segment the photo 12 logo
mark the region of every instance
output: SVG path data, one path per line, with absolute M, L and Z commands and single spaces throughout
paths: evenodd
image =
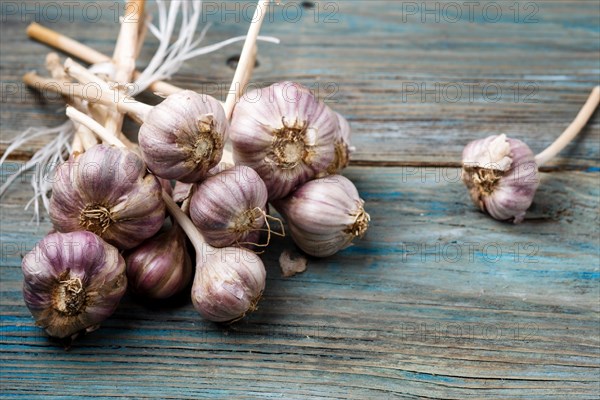
M 19 20 L 22 22 L 35 22 L 39 23 L 50 22 L 74 22 L 79 20 L 89 23 L 97 22 L 103 19 L 117 23 L 121 21 L 122 16 L 122 23 L 137 23 L 136 16 L 138 12 L 136 3 L 127 3 L 120 1 L 39 1 L 35 2 L 25 1 L 1 1 L 0 6 L 1 21 L 6 22 L 9 20 Z
M 339 1 L 273 1 L 268 3 L 265 17 L 265 21 L 273 22 L 280 21 L 291 23 L 297 23 L 301 21 L 311 21 L 315 23 L 323 23 L 328 24 L 340 22 L 338 18 L 340 3 Z M 240 23 L 249 23 L 253 20 L 257 6 L 255 2 L 227 1 L 216 2 L 206 1 L 202 1 L 202 23 L 215 22 L 225 23 L 229 22 Z
M 137 22 L 135 19 L 138 14 L 137 3 L 127 3 L 120 1 L 41 1 L 34 2 L 26 1 L 4 1 L 0 1 L 0 12 L 2 23 L 11 20 L 19 20 L 23 22 L 68 22 L 83 21 L 87 23 L 92 23 L 104 20 L 119 23 L 122 17 L 122 23 Z M 265 20 L 270 22 L 279 21 L 291 23 L 296 23 L 301 21 L 326 24 L 339 23 L 338 17 L 340 2 L 336 1 L 271 1 L 267 6 Z M 200 21 L 204 24 L 209 22 L 232 23 L 249 23 L 253 20 L 257 6 L 256 2 L 232 1 L 202 1 L 195 4 L 201 7 L 201 16 Z
M 404 103 L 416 102 L 427 103 L 457 103 L 462 102 L 475 103 L 479 102 L 488 103 L 496 103 L 500 102 L 509 103 L 538 103 L 537 95 L 539 91 L 539 85 L 534 82 L 430 82 L 405 81 L 402 84 L 401 101 Z
M 491 1 L 424 1 L 420 2 L 410 1 L 402 1 L 401 6 L 401 18 L 403 23 L 459 23 L 463 22 L 472 23 L 491 23 L 508 22 L 530 24 L 539 22 L 539 16 L 540 6 L 535 2 Z

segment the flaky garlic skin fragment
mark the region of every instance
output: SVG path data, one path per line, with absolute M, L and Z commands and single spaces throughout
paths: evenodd
M 83 331 L 89 332 L 95 330 L 101 322 L 112 315 L 126 290 L 125 262 L 115 247 L 108 244 L 91 232 L 82 231 L 67 233 L 51 233 L 43 239 L 23 258 L 22 269 L 24 276 L 23 292 L 25 303 L 35 319 L 37 325 L 44 329 L 50 336 L 63 339 L 72 338 Z
M 96 145 L 84 152 L 73 154 L 67 161 L 57 168 L 50 201 L 49 214 L 54 227 L 58 231 L 63 233 L 84 230 L 93 232 L 109 243 L 121 249 L 131 249 L 159 231 L 165 218 L 165 207 L 162 197 L 161 185 L 155 176 L 148 173 L 143 160 L 131 150 L 104 145 Z
M 299 84 L 290 82 L 280 82 L 268 87 L 248 93 L 242 97 L 234 110 L 231 126 L 231 136 L 236 164 L 246 165 L 256 170 L 265 183 L 271 200 L 283 198 L 301 184 L 317 176 L 325 175 L 334 160 L 336 133 L 339 127 L 339 120 L 333 111 L 316 97 L 306 88 Z
M 208 178 L 196 187 L 190 203 L 190 217 L 209 245 L 216 247 L 224 247 L 232 245 L 251 246 L 259 241 L 261 230 L 265 226 L 267 198 L 267 189 L 261 178 L 252 168 L 238 165 Z
M 192 301 L 195 308 L 204 318 L 216 322 L 233 322 L 256 310 L 259 301 L 265 288 L 266 274 L 263 262 L 256 254 L 244 248 L 235 247 L 217 248 L 205 245 L 203 251 L 197 253 L 197 261 L 196 272 L 192 289 Z
M 207 174 L 209 170 L 217 165 L 221 159 L 224 145 L 228 139 L 229 122 L 219 101 L 208 95 L 196 93 L 192 91 L 186 90 L 169 96 L 149 112 L 139 132 L 139 144 L 145 161 L 152 172 L 161 178 L 172 179 L 187 183 L 193 183 L 202 180 Z
M 505 134 L 488 137 L 484 139 L 472 141 L 464 148 L 462 161 L 463 167 L 462 179 L 469 191 L 470 196 L 474 204 L 495 219 L 512 221 L 516 223 L 522 222 L 528 209 L 531 205 L 539 183 L 538 167 L 535 161 L 535 156 L 528 146 L 520 140 L 507 138 Z
M 371 218 L 364 208 L 364 202 L 359 196 L 357 189 L 351 181 L 340 175 L 332 175 L 327 177 L 307 182 L 287 197 L 273 203 L 277 210 L 281 213 L 288 224 L 294 242 L 307 254 L 318 257 L 324 257 L 332 255 L 349 246 L 355 238 L 360 238 L 366 233 Z
M 188 285 L 192 278 L 193 268 L 192 262 L 186 247 L 186 235 L 176 223 L 166 231 L 146 240 L 140 245 L 126 254 L 127 274 L 130 289 L 140 295 L 156 299 L 166 299 L 178 293 Z

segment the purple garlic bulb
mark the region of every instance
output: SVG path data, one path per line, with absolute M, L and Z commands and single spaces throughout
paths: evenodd
M 251 92 L 244 96 L 234 109 L 231 127 L 231 137 L 236 163 L 248 166 L 256 170 L 265 183 L 271 200 L 284 197 L 301 184 L 317 176 L 324 175 L 334 160 L 336 133 L 339 127 L 339 120 L 335 113 L 322 102 L 317 99 L 307 88 L 293 82 L 281 82 L 265 88 Z
M 209 178 L 197 186 L 190 204 L 190 217 L 208 244 L 215 247 L 223 247 L 234 245 L 248 246 L 257 243 L 266 220 L 267 188 L 258 174 L 251 168 L 244 166 L 235 166 Z
M 357 190 L 351 181 L 340 175 L 332 175 L 324 178 L 307 182 L 287 197 L 278 201 L 273 204 L 282 215 L 287 222 L 294 242 L 307 254 L 318 257 L 324 257 L 332 255 L 349 246 L 355 238 L 360 238 L 366 233 L 370 220 L 370 215 L 364 211 L 364 201 L 360 198 Z
M 233 322 L 242 318 L 247 314 L 255 310 L 265 288 L 266 274 L 264 265 L 259 257 L 248 249 L 231 247 L 216 249 L 209 246 L 204 246 L 205 250 L 197 255 L 197 262 L 196 273 L 192 289 L 192 299 L 194 307 L 206 319 L 217 322 Z
M 131 151 L 107 145 L 96 145 L 84 152 L 73 155 L 57 169 L 53 185 L 49 213 L 55 229 L 60 232 L 68 232 L 86 230 L 96 234 L 109 243 L 121 249 L 133 248 L 158 232 L 162 226 L 165 216 L 165 206 L 163 201 L 161 183 L 152 175 L 147 173 L 146 167 L 141 158 Z
M 125 262 L 115 247 L 108 244 L 91 232 L 81 231 L 68 233 L 51 233 L 43 239 L 23 258 L 22 269 L 24 276 L 23 290 L 25 303 L 36 320 L 36 324 L 44 329 L 50 336 L 60 338 L 72 338 L 82 331 L 93 331 L 100 323 L 113 314 L 126 289 Z
M 497 220 L 511 220 L 519 224 L 524 218 L 526 211 L 531 205 L 536 191 L 539 184 L 538 167 L 533 153 L 527 145 L 520 140 L 507 138 L 505 134 L 488 137 L 484 139 L 472 141 L 464 148 L 462 161 L 463 167 L 462 179 L 469 191 L 470 196 L 474 204 Z
M 157 176 L 167 179 L 172 179 L 187 183 L 193 183 L 199 181 L 205 177 L 210 169 L 217 165 L 221 159 L 224 145 L 228 136 L 229 122 L 219 101 L 210 96 L 186 90 L 169 96 L 149 112 L 139 132 L 139 145 L 148 168 Z
M 163 299 L 173 296 L 185 288 L 191 280 L 193 268 L 191 260 L 186 248 L 186 235 L 178 225 L 174 224 L 170 229 L 147 240 L 126 255 L 127 275 L 129 286 L 134 292 L 154 299 Z

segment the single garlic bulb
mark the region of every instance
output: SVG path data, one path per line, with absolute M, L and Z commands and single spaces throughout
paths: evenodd
M 23 258 L 22 269 L 24 276 L 23 294 L 25 302 L 36 321 L 50 336 L 60 338 L 72 338 L 82 331 L 93 331 L 100 323 L 113 314 L 121 298 L 126 291 L 125 262 L 115 247 L 106 243 L 93 233 L 82 231 L 67 233 L 54 233 L 45 237 Z
M 192 299 L 194 307 L 206 319 L 217 322 L 232 322 L 242 318 L 247 314 L 255 310 L 265 288 L 266 274 L 264 265 L 259 257 L 248 249 L 232 247 L 217 249 L 208 246 L 204 246 L 205 251 L 197 255 L 197 263 L 196 272 L 192 289 Z
M 251 168 L 244 166 L 235 166 L 209 178 L 197 186 L 190 204 L 190 217 L 208 244 L 217 247 L 224 247 L 236 244 L 243 245 L 257 244 L 266 219 L 267 189 L 259 175 Z
M 146 239 L 156 234 L 161 227 L 165 218 L 165 209 L 160 182 L 152 175 L 148 174 L 144 163 L 141 158 L 131 151 L 107 145 L 95 145 L 84 153 L 72 155 L 67 161 L 57 168 L 53 185 L 49 211 L 51 221 L 58 232 L 67 232 L 86 230 L 93 232 L 109 243 L 121 249 L 128 249 L 136 246 Z
M 335 149 L 335 155 L 334 159 L 327 170 L 329 174 L 335 174 L 346 168 L 349 163 L 352 150 L 350 143 L 351 128 L 347 120 L 340 114 L 336 112 L 336 115 L 338 119 L 338 129 L 336 130 Z
M 191 280 L 193 268 L 191 260 L 186 248 L 186 235 L 178 225 L 174 224 L 170 229 L 147 240 L 126 255 L 127 275 L 129 286 L 134 292 L 145 296 L 157 299 L 163 299 L 173 296 L 185 288 Z
M 463 152 L 463 170 L 462 179 L 469 191 L 470 196 L 474 204 L 497 220 L 513 220 L 516 224 L 522 221 L 528 208 L 530 207 L 539 184 L 538 167 L 536 163 L 534 154 L 526 144 L 519 140 L 507 138 L 505 134 L 488 137 L 484 139 L 472 141 L 465 148 Z
M 328 177 L 307 182 L 287 197 L 272 203 L 284 217 L 288 224 L 294 242 L 307 254 L 319 257 L 324 257 L 332 255 L 349 246 L 355 238 L 363 236 L 368 228 L 370 218 L 364 209 L 364 203 L 351 181 L 340 175 L 333 175 Z
M 204 178 L 209 170 L 218 164 L 221 159 L 224 145 L 228 136 L 229 123 L 219 101 L 210 96 L 187 90 L 171 95 L 148 112 L 139 132 L 139 142 L 143 157 L 151 171 L 159 177 L 190 183 L 196 182 Z
M 266 88 L 249 93 L 241 99 L 234 110 L 231 126 L 231 136 L 235 162 L 254 168 L 266 184 L 270 199 L 278 199 L 287 195 L 296 187 L 316 176 L 326 174 L 335 157 L 334 143 L 339 125 L 338 119 L 334 112 L 316 98 L 307 88 L 293 82 L 281 82 Z

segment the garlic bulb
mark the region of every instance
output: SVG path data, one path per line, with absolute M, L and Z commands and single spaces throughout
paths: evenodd
M 236 166 L 209 178 L 197 186 L 190 204 L 190 217 L 208 244 L 217 247 L 224 247 L 236 244 L 242 245 L 246 244 L 257 243 L 266 218 L 267 188 L 258 174 L 251 168 L 244 166 Z
M 51 220 L 56 230 L 60 232 L 68 232 L 86 230 L 93 232 L 109 243 L 121 249 L 128 249 L 136 246 L 146 239 L 153 236 L 161 227 L 165 218 L 165 207 L 161 197 L 161 185 L 155 177 L 147 172 L 144 162 L 133 151 L 106 145 L 95 145 L 84 153 L 73 155 L 57 169 L 53 186 L 49 212 Z
M 340 114 L 336 112 L 339 127 L 336 131 L 335 148 L 335 155 L 334 159 L 327 170 L 329 174 L 334 174 L 339 172 L 348 166 L 352 149 L 350 143 L 351 128 L 347 120 Z
M 81 231 L 68 233 L 54 233 L 45 237 L 23 258 L 22 269 L 24 276 L 23 292 L 25 303 L 39 325 L 51 336 L 59 338 L 72 338 L 82 331 L 93 331 L 103 321 L 113 313 L 126 290 L 125 263 L 116 248 L 106 243 L 93 233 Z
M 197 256 L 198 261 L 192 291 L 192 299 L 195 309 L 206 319 L 217 322 L 232 322 L 242 318 L 248 313 L 255 310 L 265 288 L 266 272 L 263 263 L 257 255 L 246 249 L 233 247 L 217 249 L 205 246 L 205 251 Z
M 281 82 L 265 88 L 251 92 L 244 96 L 236 106 L 233 115 L 230 134 L 236 163 L 248 166 L 256 170 L 267 186 L 270 200 L 278 199 L 287 195 L 296 187 L 316 176 L 326 174 L 335 157 L 334 143 L 339 125 L 338 119 L 334 112 L 316 98 L 307 88 L 293 82 Z
M 329 256 L 349 246 L 356 237 L 362 237 L 368 229 L 370 218 L 364 209 L 364 203 L 351 181 L 340 175 L 333 175 L 328 177 L 307 182 L 287 197 L 278 201 L 273 204 L 284 217 L 288 224 L 292 237 L 297 245 L 307 254 L 319 257 Z
M 528 146 L 520 140 L 510 139 L 503 134 L 488 137 L 484 139 L 473 141 L 466 146 L 463 152 L 463 170 L 462 179 L 469 191 L 470 196 L 474 204 L 494 218 L 500 220 L 513 220 L 515 224 L 521 222 L 532 202 L 539 183 L 538 170 L 534 155 Z
M 221 159 L 224 145 L 228 136 L 229 123 L 219 101 L 210 96 L 186 90 L 171 95 L 147 113 L 139 132 L 139 142 L 143 157 L 151 171 L 159 177 L 176 180 L 187 183 L 196 182 L 204 178 L 209 170 L 218 164 Z
M 186 235 L 178 225 L 174 224 L 170 229 L 147 240 L 126 255 L 128 286 L 136 293 L 156 299 L 163 299 L 173 296 L 185 288 L 191 280 L 192 274 L 192 262 L 186 248 Z

